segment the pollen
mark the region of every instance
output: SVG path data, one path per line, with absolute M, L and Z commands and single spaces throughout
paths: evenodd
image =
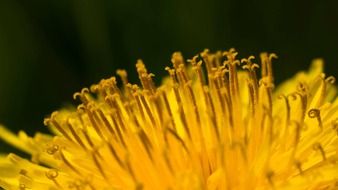
M 264 190 L 272 189 L 295 190 L 313 190 L 338 189 L 338 100 L 336 95 L 335 78 L 324 74 L 322 70 L 322 60 L 314 60 L 309 71 L 300 72 L 292 78 L 275 87 L 272 64 L 278 55 L 271 53 L 261 53 L 258 60 L 253 56 L 239 59 L 237 51 L 233 47 L 229 50 L 212 53 L 207 49 L 190 59 L 185 60 L 180 52 L 175 52 L 171 59 L 172 65 L 165 68 L 168 73 L 159 87 L 155 85 L 153 73 L 149 72 L 142 60 L 137 61 L 136 68 L 141 84 L 133 84 L 128 81 L 128 76 L 126 70 L 117 70 L 116 75 L 75 93 L 73 97 L 78 104 L 71 108 L 65 108 L 54 112 L 44 120 L 44 124 L 51 130 L 52 134 L 44 134 L 38 133 L 31 137 L 21 130 L 17 136 L 4 127 L 0 126 L 0 138 L 17 148 L 31 155 L 30 159 L 11 154 L 5 156 L 0 154 L 0 187 L 6 190 L 132 190 L 193 190 L 214 190 L 218 189 L 233 190 L 245 190 L 249 189 Z

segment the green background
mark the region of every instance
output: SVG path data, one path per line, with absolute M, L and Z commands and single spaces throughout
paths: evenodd
M 132 82 L 138 82 L 134 66 L 137 58 L 142 58 L 150 71 L 154 73 L 158 79 L 165 74 L 164 67 L 170 65 L 170 56 L 173 51 L 181 51 L 187 59 L 206 48 L 213 50 L 226 49 L 234 47 L 239 51 L 239 56 L 244 57 L 264 51 L 275 52 L 280 56 L 274 65 L 277 81 L 290 77 L 299 69 L 307 69 L 313 58 L 321 57 L 325 59 L 327 73 L 337 76 L 338 48 L 338 1 L 300 0 L 270 0 L 256 1 L 220 0 L 196 1 L 173 0 L 169 1 L 159 0 L 97 0 L 93 1 L 85 0 L 0 0 L 0 122 L 15 132 L 22 128 L 32 135 L 36 131 L 46 131 L 42 121 L 46 115 L 66 104 L 73 103 L 72 94 L 84 87 L 97 82 L 102 78 L 114 75 L 117 68 L 127 69 Z M 0 151 L 5 148 L 0 145 Z

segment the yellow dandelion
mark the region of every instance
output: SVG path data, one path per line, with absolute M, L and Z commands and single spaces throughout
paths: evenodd
M 322 73 L 322 60 L 315 60 L 309 72 L 301 72 L 275 89 L 271 60 L 278 57 L 274 54 L 261 53 L 260 58 L 260 66 L 254 62 L 254 56 L 240 60 L 236 58 L 237 53 L 233 48 L 228 51 L 212 53 L 206 50 L 186 62 L 179 52 L 174 53 L 171 60 L 174 66 L 165 68 L 169 74 L 160 87 L 156 87 L 152 79 L 154 75 L 148 72 L 141 59 L 136 64 L 141 86 L 130 84 L 127 79 L 127 73 L 123 70 L 116 71 L 123 84 L 119 89 L 115 77 L 102 80 L 99 83 L 74 94 L 74 99 L 79 99 L 81 103 L 77 108 L 60 110 L 51 114 L 44 122 L 52 131 L 54 135 L 40 134 L 30 137 L 21 131 L 16 136 L 3 127 L 0 128 L 0 137 L 14 146 L 31 155 L 30 161 L 13 154 L 0 157 L 0 186 L 6 190 L 160 190 L 245 190 L 249 189 L 262 190 L 268 189 L 303 190 L 338 189 L 338 100 L 336 96 L 336 89 L 332 84 L 335 79 Z M 261 67 L 259 78 L 255 71 Z

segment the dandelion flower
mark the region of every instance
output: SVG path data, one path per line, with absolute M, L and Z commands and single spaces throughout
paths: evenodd
M 206 50 L 186 62 L 178 51 L 171 56 L 172 67 L 165 68 L 169 74 L 160 87 L 156 87 L 152 79 L 154 75 L 148 71 L 140 59 L 136 65 L 141 85 L 133 85 L 128 82 L 126 70 L 116 71 L 123 84 L 118 85 L 115 77 L 102 80 L 99 83 L 74 94 L 74 98 L 81 102 L 77 107 L 64 109 L 55 112 L 43 122 L 52 130 L 53 135 L 39 133 L 31 138 L 22 131 L 15 135 L 5 128 L 0 126 L 0 138 L 32 156 L 29 160 L 13 154 L 0 157 L 0 186 L 6 190 L 150 190 L 212 190 L 216 189 L 239 190 L 256 189 L 315 190 L 338 189 L 338 101 L 333 76 L 326 77 L 322 72 L 322 60 L 315 60 L 308 72 L 300 72 L 294 77 L 275 88 L 272 67 L 272 59 L 277 58 L 276 54 L 261 53 L 260 58 L 261 65 L 256 64 L 254 56 L 239 60 L 234 49 L 228 51 L 212 53 Z M 255 73 L 259 67 L 261 73 Z

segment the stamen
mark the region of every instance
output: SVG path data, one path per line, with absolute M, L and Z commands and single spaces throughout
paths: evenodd
M 326 76 L 323 72 L 320 76 L 320 77 L 322 81 L 320 89 L 321 89 L 320 96 L 318 102 L 316 106 L 319 107 L 324 103 L 324 100 L 326 96 L 327 92 L 326 93 L 327 89 L 327 84 L 334 84 L 336 80 L 335 77 L 331 76 L 330 76 L 326 78 L 325 78 Z
M 89 119 L 91 124 L 95 130 L 95 131 L 102 140 L 106 139 L 105 138 L 97 122 L 96 116 L 94 115 L 95 109 L 95 104 L 93 103 L 88 103 L 87 107 L 82 107 L 85 108 L 84 110 L 87 115 Z
M 94 147 L 94 143 L 90 137 L 89 138 L 88 131 L 86 129 L 82 129 L 82 131 L 84 135 L 86 140 L 92 149 Z
M 85 145 L 82 140 L 74 129 L 70 121 L 70 118 L 68 118 L 66 124 L 71 132 L 72 135 L 75 139 L 80 145 L 82 148 L 87 149 Z
M 230 96 L 233 102 L 234 101 L 238 101 L 239 95 L 238 88 L 239 90 L 238 83 L 238 78 L 236 69 L 236 65 L 240 65 L 240 62 L 237 60 L 235 60 L 231 62 L 230 60 L 234 59 L 235 58 L 227 58 L 230 59 L 229 61 L 224 62 L 228 65 L 229 73 L 229 78 Z M 228 56 L 231 57 L 233 56 Z M 236 103 L 235 105 L 237 106 Z
M 163 110 L 161 102 L 159 88 L 158 91 L 155 92 L 155 94 L 150 96 L 149 99 L 149 100 L 154 106 L 155 111 L 160 123 L 159 127 L 163 126 L 163 116 L 164 118 Z
M 116 119 L 116 115 L 115 117 L 116 114 L 111 114 L 111 116 L 114 126 L 114 128 L 121 143 L 125 148 L 126 146 L 126 145 L 122 132 L 120 128 L 120 126 L 117 121 Z
M 120 97 L 122 97 L 122 95 L 121 91 L 117 85 L 117 82 L 116 77 L 112 77 L 109 79 L 109 83 L 108 83 L 111 89 L 111 93 L 112 95 L 116 94 Z
M 27 175 L 28 171 L 23 169 L 22 168 L 19 172 L 19 174 L 23 175 L 24 176 L 29 177 Z
M 170 67 L 166 67 L 165 70 L 167 71 L 169 75 L 172 80 L 172 82 L 174 86 L 177 85 L 177 79 L 175 73 L 175 69 L 171 69 Z
M 254 86 L 253 82 L 249 80 L 247 80 L 249 94 L 250 108 L 251 111 L 250 112 L 252 116 L 253 117 L 254 117 L 256 109 L 257 102 L 255 101 L 257 101 L 255 97 L 255 92 L 253 91 L 255 91 L 253 86 Z
M 184 111 L 182 103 L 180 106 L 179 104 L 179 110 L 180 118 L 182 122 L 183 127 L 189 139 L 192 140 L 192 138 L 190 130 L 188 126 L 188 125 L 185 112 Z
M 175 127 L 175 126 L 172 112 L 170 108 L 169 102 L 167 96 L 165 92 L 162 93 L 163 97 L 165 106 L 167 111 L 169 115 L 170 120 L 173 124 L 174 129 Z
M 274 83 L 273 73 L 272 66 L 272 59 L 275 58 L 275 59 L 278 58 L 276 54 L 273 53 L 269 54 L 265 52 L 261 53 L 260 55 L 262 67 L 262 71 L 261 69 L 262 74 L 262 78 L 267 78 L 267 82 L 270 83 Z
M 54 155 L 58 150 L 59 152 L 59 146 L 57 145 L 53 145 L 49 147 L 46 149 L 46 152 L 51 155 Z
M 76 169 L 74 165 L 72 164 L 71 163 L 65 156 L 62 150 L 60 150 L 60 155 L 62 160 L 65 164 L 69 168 L 76 173 L 81 176 L 82 174 L 78 171 L 80 170 Z
M 298 160 L 295 160 L 294 163 L 299 172 L 300 175 L 303 175 L 302 163 Z
M 308 91 L 304 83 L 299 83 L 297 87 L 297 91 L 287 96 L 290 97 L 294 100 L 296 100 L 298 94 L 299 98 L 300 96 L 301 104 L 301 115 L 300 122 L 303 123 L 306 115 L 307 105 L 307 101 Z
M 173 136 L 174 138 L 175 139 L 181 144 L 185 151 L 189 154 L 189 150 L 184 141 L 174 130 L 170 128 L 166 128 L 165 133 L 165 139 L 168 145 L 167 135 L 169 134 Z
M 259 81 L 259 85 L 264 87 L 265 91 L 265 93 L 267 97 L 266 100 L 267 98 L 267 105 L 265 105 L 265 106 L 270 113 L 271 115 L 272 113 L 273 106 L 272 99 L 272 89 L 274 88 L 274 84 L 269 82 L 268 80 L 267 82 L 267 78 L 263 78 Z
M 326 82 L 332 84 L 334 84 L 336 80 L 336 78 L 334 76 L 330 76 L 326 78 L 325 81 Z
M 273 177 L 275 174 L 274 172 L 270 170 L 271 171 L 267 171 L 266 176 L 268 181 L 271 186 L 274 186 Z
M 216 91 L 217 99 L 219 100 L 221 108 L 222 114 L 225 114 L 226 112 L 225 107 L 224 105 L 229 105 L 225 103 L 228 102 L 227 97 L 225 92 L 223 97 L 222 94 L 217 78 L 218 79 L 217 73 L 214 73 L 212 77 L 210 77 L 211 82 L 210 83 L 212 88 L 210 89 L 214 89 Z M 232 112 L 231 105 L 230 107 L 228 106 L 229 110 L 229 112 Z M 206 93 L 206 88 L 204 88 L 203 89 Z M 233 115 L 230 113 L 231 117 Z M 233 125 L 229 125 L 232 127 L 233 127 Z M 210 94 L 208 91 L 209 95 L 210 97 Z M 231 119 L 233 119 L 232 117 Z M 231 121 L 230 123 L 232 123 Z M 224 102 L 225 101 L 227 102 Z
M 27 190 L 28 189 L 25 184 L 21 184 L 23 183 L 19 184 L 19 190 Z
M 211 113 L 209 115 L 211 118 L 212 124 L 213 122 L 213 127 L 215 131 L 216 137 L 218 142 L 220 142 L 220 137 L 221 139 L 219 129 L 217 124 L 216 115 L 215 107 L 212 101 L 212 99 L 210 95 L 209 90 L 208 92 L 205 88 L 204 90 L 204 93 L 206 97 L 206 107 L 210 108 Z
M 100 116 L 100 117 L 108 130 L 112 135 L 116 135 L 114 133 L 114 131 L 110 123 L 107 118 L 103 112 L 100 108 L 96 108 L 98 109 L 96 110 Z
M 166 149 L 164 149 L 163 154 L 164 159 L 167 166 L 171 174 L 174 174 L 174 170 L 172 165 L 168 156 L 168 151 L 167 153 Z
M 75 101 L 78 97 L 80 99 L 82 103 L 87 104 L 89 100 L 87 97 L 87 94 L 89 94 L 89 90 L 88 88 L 84 88 L 80 91 L 82 92 L 77 92 L 73 94 L 73 98 Z
M 270 146 L 271 145 L 274 139 L 274 127 L 273 123 L 274 121 L 271 111 L 265 106 L 263 106 L 263 112 L 264 116 L 262 122 L 263 122 L 262 126 L 264 130 L 265 124 L 265 120 L 266 118 L 268 122 L 267 125 L 267 133 L 269 141 Z
M 140 98 L 143 105 L 150 120 L 153 126 L 156 126 L 156 122 L 152 112 L 144 96 L 146 95 L 141 95 Z
M 295 138 L 294 145 L 296 151 L 297 146 L 299 143 L 301 135 L 302 126 L 299 122 L 295 121 L 292 121 L 292 124 L 295 124 L 296 127 L 295 132 Z
M 338 135 L 338 118 L 336 119 L 331 122 L 332 124 L 332 129 L 336 131 L 337 137 Z
M 148 156 L 150 159 L 151 160 L 153 161 L 152 153 L 151 152 L 152 146 L 151 142 L 148 137 L 143 130 L 141 130 L 138 132 L 139 138 L 140 138 L 143 145 L 146 151 Z
M 125 168 L 124 164 L 120 158 L 118 153 L 117 153 L 115 149 L 111 143 L 107 142 L 109 149 L 115 159 L 120 167 L 123 168 Z
M 54 183 L 58 188 L 62 188 L 61 186 L 56 179 L 57 178 L 59 174 L 57 170 L 53 169 L 48 170 L 45 174 L 45 176 L 49 179 L 54 182 Z
M 133 92 L 133 97 L 135 98 L 138 109 L 142 119 L 145 124 L 146 122 L 145 114 L 144 112 L 140 98 L 140 93 L 138 91 L 134 91 L 136 92 Z
M 263 85 L 264 89 L 265 87 L 268 103 L 267 101 L 269 110 L 272 113 L 273 106 L 272 101 L 272 90 L 274 87 L 274 81 L 272 67 L 272 59 L 277 57 L 276 55 L 272 53 L 269 56 L 269 54 L 265 52 L 266 53 L 261 53 L 260 58 L 261 58 L 262 70 L 261 69 L 262 78 L 259 82 L 260 85 Z
M 57 111 L 56 111 L 51 114 L 50 118 L 45 118 L 44 121 L 44 125 L 47 126 L 51 124 L 67 139 L 70 141 L 72 141 L 72 140 L 68 134 L 61 125 L 57 122 L 55 118 L 58 113 Z
M 319 143 L 315 143 L 314 145 L 313 143 L 313 148 L 315 151 L 319 151 L 322 157 L 322 158 L 324 162 L 327 158 L 324 150 L 321 144 Z
M 174 83 L 173 89 L 177 105 L 178 105 L 178 109 L 180 116 L 181 121 L 185 131 L 187 134 L 189 138 L 190 140 L 191 138 L 191 134 L 189 129 L 187 125 L 187 122 L 185 116 L 186 118 L 186 114 L 184 112 L 182 101 L 177 84 L 175 78 L 176 77 L 172 77 L 172 79 Z M 173 71 L 169 69 L 170 74 Z
M 209 50 L 207 49 L 204 50 L 204 51 L 199 54 L 199 55 L 202 59 L 202 60 L 205 64 L 207 71 L 208 74 L 212 74 L 212 68 L 213 68 L 210 58 Z
M 200 115 L 199 113 L 196 99 L 191 85 L 191 81 L 189 82 L 184 86 L 187 88 L 187 89 L 189 97 L 192 101 L 193 107 L 196 117 L 197 122 L 198 124 L 202 123 L 200 121 Z
M 320 114 L 320 110 L 318 109 L 312 108 L 314 109 L 310 109 L 308 112 L 308 116 L 311 118 L 316 118 L 318 122 L 318 125 L 321 131 L 323 130 L 323 126 Z
M 193 65 L 193 69 L 195 72 L 197 76 L 200 86 L 200 88 L 204 88 L 203 87 L 205 83 L 203 75 L 203 72 L 201 67 L 202 63 L 202 61 L 198 61 L 196 64 L 196 61 L 197 57 L 196 56 L 192 59 L 194 60 L 191 60 L 191 64 Z
M 104 177 L 107 181 L 108 179 L 100 162 L 96 156 L 96 152 L 99 150 L 95 150 L 95 152 L 94 150 L 92 154 L 93 160 L 94 162 L 99 171 L 103 178 Z
M 230 121 L 233 124 L 239 124 L 242 122 L 241 119 L 241 112 L 240 99 L 238 79 L 236 68 L 237 65 L 240 65 L 240 61 L 235 59 L 237 54 L 238 54 L 233 47 L 230 50 L 223 53 L 227 58 L 227 60 L 223 62 L 225 66 L 226 64 L 229 71 L 229 101 L 231 106 L 229 106 L 230 110 L 229 114 L 230 114 L 232 118 Z
M 232 144 L 232 148 L 236 148 L 238 147 L 241 153 L 242 157 L 246 164 L 247 160 L 248 162 L 247 157 L 246 148 L 244 144 L 241 142 L 235 142 Z
M 280 99 L 284 99 L 286 107 L 286 122 L 285 120 L 286 124 L 286 128 L 290 123 L 290 108 L 291 110 L 290 105 L 288 98 L 288 97 L 283 94 L 277 97 Z
M 131 166 L 130 162 L 129 157 L 127 157 L 125 162 L 127 167 L 127 169 L 129 172 L 129 173 L 131 176 L 135 184 L 135 190 L 141 190 L 143 189 L 143 185 L 138 181 L 134 172 Z
M 112 94 L 114 95 L 109 95 L 105 97 L 105 100 L 115 112 L 114 116 L 116 115 L 118 121 L 120 125 L 118 126 L 121 126 L 122 130 L 126 130 L 126 129 L 125 125 L 123 121 L 123 117 L 121 112 L 120 107 L 119 107 L 116 99 L 120 97 L 120 95 L 116 94 Z
M 118 69 L 116 72 L 117 75 L 120 76 L 121 79 L 124 86 L 126 86 L 128 83 L 128 79 L 127 75 L 128 77 L 126 70 L 124 70 Z
M 252 83 L 254 102 L 253 100 L 254 105 L 256 105 L 258 101 L 258 82 L 256 74 L 255 69 L 259 68 L 259 65 L 255 63 L 252 62 L 253 58 L 254 60 L 255 58 L 254 56 L 250 56 L 248 57 L 250 58 L 246 59 L 245 58 L 241 60 L 241 63 L 246 63 L 246 65 L 242 66 L 243 69 L 247 69 L 249 73 L 250 83 L 251 85 Z
M 171 62 L 172 62 L 175 69 L 178 69 L 180 66 L 181 65 L 183 64 L 184 66 L 184 59 L 181 53 L 182 52 L 174 52 L 172 55 Z

